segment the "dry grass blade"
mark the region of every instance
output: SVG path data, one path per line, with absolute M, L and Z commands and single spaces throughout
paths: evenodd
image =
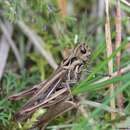
M 45 45 L 43 41 L 35 32 L 22 22 L 20 21 L 19 20 L 18 24 L 21 29 L 26 35 L 38 50 L 41 54 L 48 62 L 53 69 L 56 69 L 57 67 L 57 65 L 54 59 L 51 54 L 50 52 L 49 54 L 48 50 L 47 52 L 43 46 L 44 45 Z
M 107 0 L 105 1 L 106 7 L 106 17 L 105 30 L 106 40 L 107 54 L 108 58 L 112 53 L 112 49 L 111 36 L 110 26 L 109 11 L 109 0 Z M 113 60 L 111 59 L 108 63 L 108 71 L 109 75 L 112 75 L 113 71 Z M 115 109 L 115 99 L 113 98 L 110 102 L 111 108 Z M 110 84 L 110 95 L 112 95 L 114 91 L 114 85 L 112 84 Z M 111 113 L 111 118 L 114 119 L 115 119 L 115 113 Z
M 98 3 L 98 12 L 97 12 L 99 20 L 100 18 L 101 20 L 104 16 L 105 5 L 104 0 L 100 0 Z M 97 29 L 97 37 L 96 38 L 98 42 L 100 38 L 100 36 L 103 32 L 103 28 L 100 26 L 98 26 Z
M 1 62 L 0 67 L 0 81 L 2 77 L 2 75 L 3 75 L 7 60 L 10 47 L 10 45 L 9 45 L 5 35 L 3 33 L 1 40 L 0 44 L 1 42 L 0 47 L 0 55 L 1 59 L 0 57 L 0 64 Z M 11 36 L 12 34 L 12 26 L 8 23 L 6 23 L 6 27 L 8 30 L 9 35 Z
M 7 42 L 7 41 L 4 35 L 3 35 L 1 39 L 0 46 L 0 58 L 1 56 L 0 61 L 0 81 L 2 77 L 2 75 L 3 75 L 6 64 L 8 56 L 10 46 L 9 45 Z
M 130 3 L 128 1 L 124 0 L 120 0 L 120 1 L 130 7 Z
M 121 114 L 119 115 L 124 115 L 126 114 L 118 109 L 114 109 L 106 105 L 96 102 L 85 100 L 83 101 L 81 101 L 80 104 L 85 105 L 89 105 L 90 107 L 94 107 L 102 109 L 111 113 L 112 112 L 113 112 L 116 113 L 114 112 Z
M 18 62 L 19 66 L 22 68 L 23 65 L 21 57 L 19 53 L 19 51 L 16 46 L 14 41 L 13 41 L 9 32 L 8 28 L 6 28 L 6 24 L 5 24 L 1 21 L 0 20 L 0 25 L 3 33 L 6 37 L 6 38 L 14 53 Z M 9 23 L 8 22 L 8 24 L 9 24 Z M 11 25 L 10 26 L 11 28 Z

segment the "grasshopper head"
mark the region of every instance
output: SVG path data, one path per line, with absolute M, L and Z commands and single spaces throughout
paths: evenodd
M 91 53 L 90 48 L 88 47 L 89 46 L 84 43 L 83 43 L 81 44 L 80 44 L 76 47 L 74 51 L 74 56 L 75 54 L 76 58 L 84 62 L 86 62 L 90 59 Z

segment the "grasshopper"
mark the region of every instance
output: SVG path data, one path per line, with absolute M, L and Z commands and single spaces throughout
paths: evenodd
M 14 101 L 19 100 L 26 96 L 30 96 L 31 97 L 25 104 L 15 115 L 16 119 L 22 119 L 20 118 L 25 117 L 27 118 L 33 113 L 40 107 L 44 108 L 48 108 L 64 101 L 66 101 L 70 99 L 70 88 L 74 86 L 74 84 L 78 82 L 80 79 L 81 73 L 84 67 L 84 66 L 88 61 L 91 54 L 90 52 L 90 48 L 84 43 L 80 43 L 82 44 L 79 44 L 74 48 L 72 52 L 67 58 L 63 60 L 59 66 L 55 71 L 47 80 L 40 83 L 41 84 L 36 85 L 30 89 L 24 91 L 17 94 L 15 94 L 9 97 L 9 100 L 13 100 Z

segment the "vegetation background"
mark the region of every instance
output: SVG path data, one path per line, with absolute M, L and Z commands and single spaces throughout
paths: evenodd
M 68 51 L 68 48 L 72 48 L 80 42 L 84 42 L 88 44 L 93 52 L 86 72 L 84 78 L 72 91 L 73 94 L 79 96 L 79 107 L 74 111 L 70 111 L 57 118 L 48 125 L 47 129 L 54 130 L 64 129 L 67 130 L 73 129 L 74 130 L 85 130 L 89 129 L 96 130 L 103 130 L 123 128 L 130 128 L 130 72 L 130 16 L 130 3 L 126 0 L 47 0 L 0 0 L 0 130 L 15 130 L 19 129 L 22 130 L 29 129 L 28 127 L 28 123 L 17 123 L 12 120 L 13 115 L 27 99 L 16 102 L 7 101 L 7 97 L 12 94 L 28 88 L 38 83 L 43 80 L 47 79 L 50 75 L 57 67 L 65 56 Z M 29 124 L 32 124 L 31 120 Z

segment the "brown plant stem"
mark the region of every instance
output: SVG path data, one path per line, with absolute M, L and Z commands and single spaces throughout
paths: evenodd
M 121 16 L 120 1 L 118 0 L 116 0 L 116 15 L 115 19 L 116 33 L 116 39 L 115 44 L 116 50 L 119 46 L 120 48 L 121 42 Z M 117 107 L 118 105 L 119 109 L 123 109 L 124 105 L 123 107 L 124 101 L 123 93 L 119 93 L 117 96 Z M 122 75 L 120 73 L 120 64 L 121 56 L 121 52 L 119 51 L 116 56 L 116 64 L 118 72 L 118 75 Z M 118 86 L 120 83 L 117 84 L 117 85 Z
M 105 29 L 106 41 L 107 53 L 107 57 L 109 57 L 112 53 L 112 48 L 111 35 L 110 26 L 109 11 L 109 0 L 107 0 L 105 1 L 106 9 L 106 18 Z M 111 59 L 108 63 L 108 71 L 109 75 L 112 75 L 113 71 L 113 60 Z M 113 98 L 110 102 L 110 104 L 111 108 L 115 109 L 115 99 Z M 114 92 L 114 85 L 112 84 L 109 85 L 110 89 L 110 97 Z M 111 112 L 111 119 L 115 119 L 115 113 L 113 112 Z
M 67 0 L 58 0 L 58 5 L 60 9 L 62 16 L 67 16 Z

